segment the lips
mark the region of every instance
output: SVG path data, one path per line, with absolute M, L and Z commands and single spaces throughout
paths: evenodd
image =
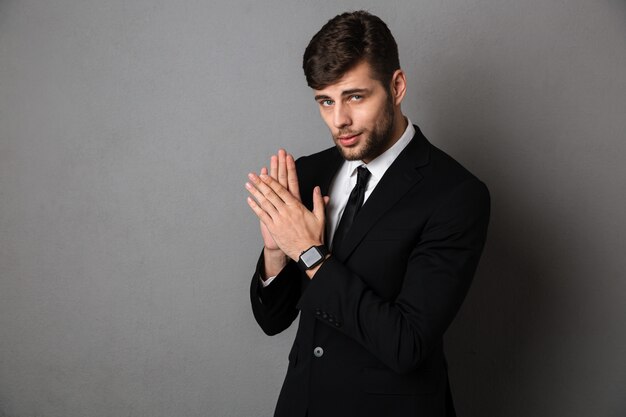
M 361 133 L 356 134 L 344 135 L 338 137 L 338 139 L 339 143 L 343 146 L 351 146 L 357 143 Z

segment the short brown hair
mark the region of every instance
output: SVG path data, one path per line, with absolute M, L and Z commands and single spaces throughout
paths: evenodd
M 400 66 L 396 41 L 385 23 L 379 18 L 365 11 L 356 11 L 341 14 L 328 21 L 311 40 L 304 53 L 303 60 L 303 67 L 308 85 L 314 89 L 322 89 L 339 80 L 344 74 L 362 61 L 366 61 L 372 70 L 372 77 L 378 79 L 387 90 L 393 74 Z

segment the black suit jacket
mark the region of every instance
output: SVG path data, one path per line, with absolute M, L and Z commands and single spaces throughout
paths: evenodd
M 289 356 L 289 366 L 275 412 L 275 417 L 304 417 L 308 409 L 308 417 L 453 416 L 454 410 L 450 394 L 442 340 L 445 331 L 455 316 L 468 290 L 484 244 L 489 216 L 489 193 L 484 184 L 449 156 L 429 143 L 416 126 L 416 135 L 389 168 L 361 209 L 343 243 L 323 264 L 311 281 L 292 260 L 267 288 L 259 284 L 259 273 L 263 272 L 262 255 L 251 283 L 251 301 L 255 318 L 265 333 L 272 335 L 287 329 L 300 312 L 299 328 Z M 296 161 L 303 202 L 311 210 L 312 187 L 319 185 L 324 196 L 343 159 L 335 147 Z

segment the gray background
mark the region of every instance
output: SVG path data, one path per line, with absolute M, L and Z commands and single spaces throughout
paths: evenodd
M 300 69 L 301 55 L 310 37 L 332 16 L 347 9 L 366 8 L 384 18 L 396 36 L 410 85 L 403 109 L 434 143 L 450 153 L 490 185 L 493 203 L 489 240 L 470 295 L 446 338 L 457 408 L 461 416 L 489 417 L 626 416 L 626 164 L 626 1 L 471 0 L 374 2 L 188 1 L 183 2 L 106 0 L 20 1 L 0 0 L 0 417 L 62 416 L 270 416 L 286 369 L 286 358 L 295 327 L 274 338 L 264 336 L 253 320 L 248 299 L 249 279 L 261 244 L 256 220 L 245 203 L 245 173 L 259 169 L 280 145 L 299 156 L 330 146 L 331 142 Z

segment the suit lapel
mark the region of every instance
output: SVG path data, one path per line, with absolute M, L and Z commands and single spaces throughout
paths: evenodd
M 429 159 L 429 143 L 416 125 L 416 131 L 415 136 L 387 170 L 374 190 L 360 210 L 358 215 L 340 247 L 335 249 L 333 255 L 342 262 L 348 258 L 375 223 L 405 195 L 412 187 L 420 181 L 422 177 L 417 168 L 428 163 Z

